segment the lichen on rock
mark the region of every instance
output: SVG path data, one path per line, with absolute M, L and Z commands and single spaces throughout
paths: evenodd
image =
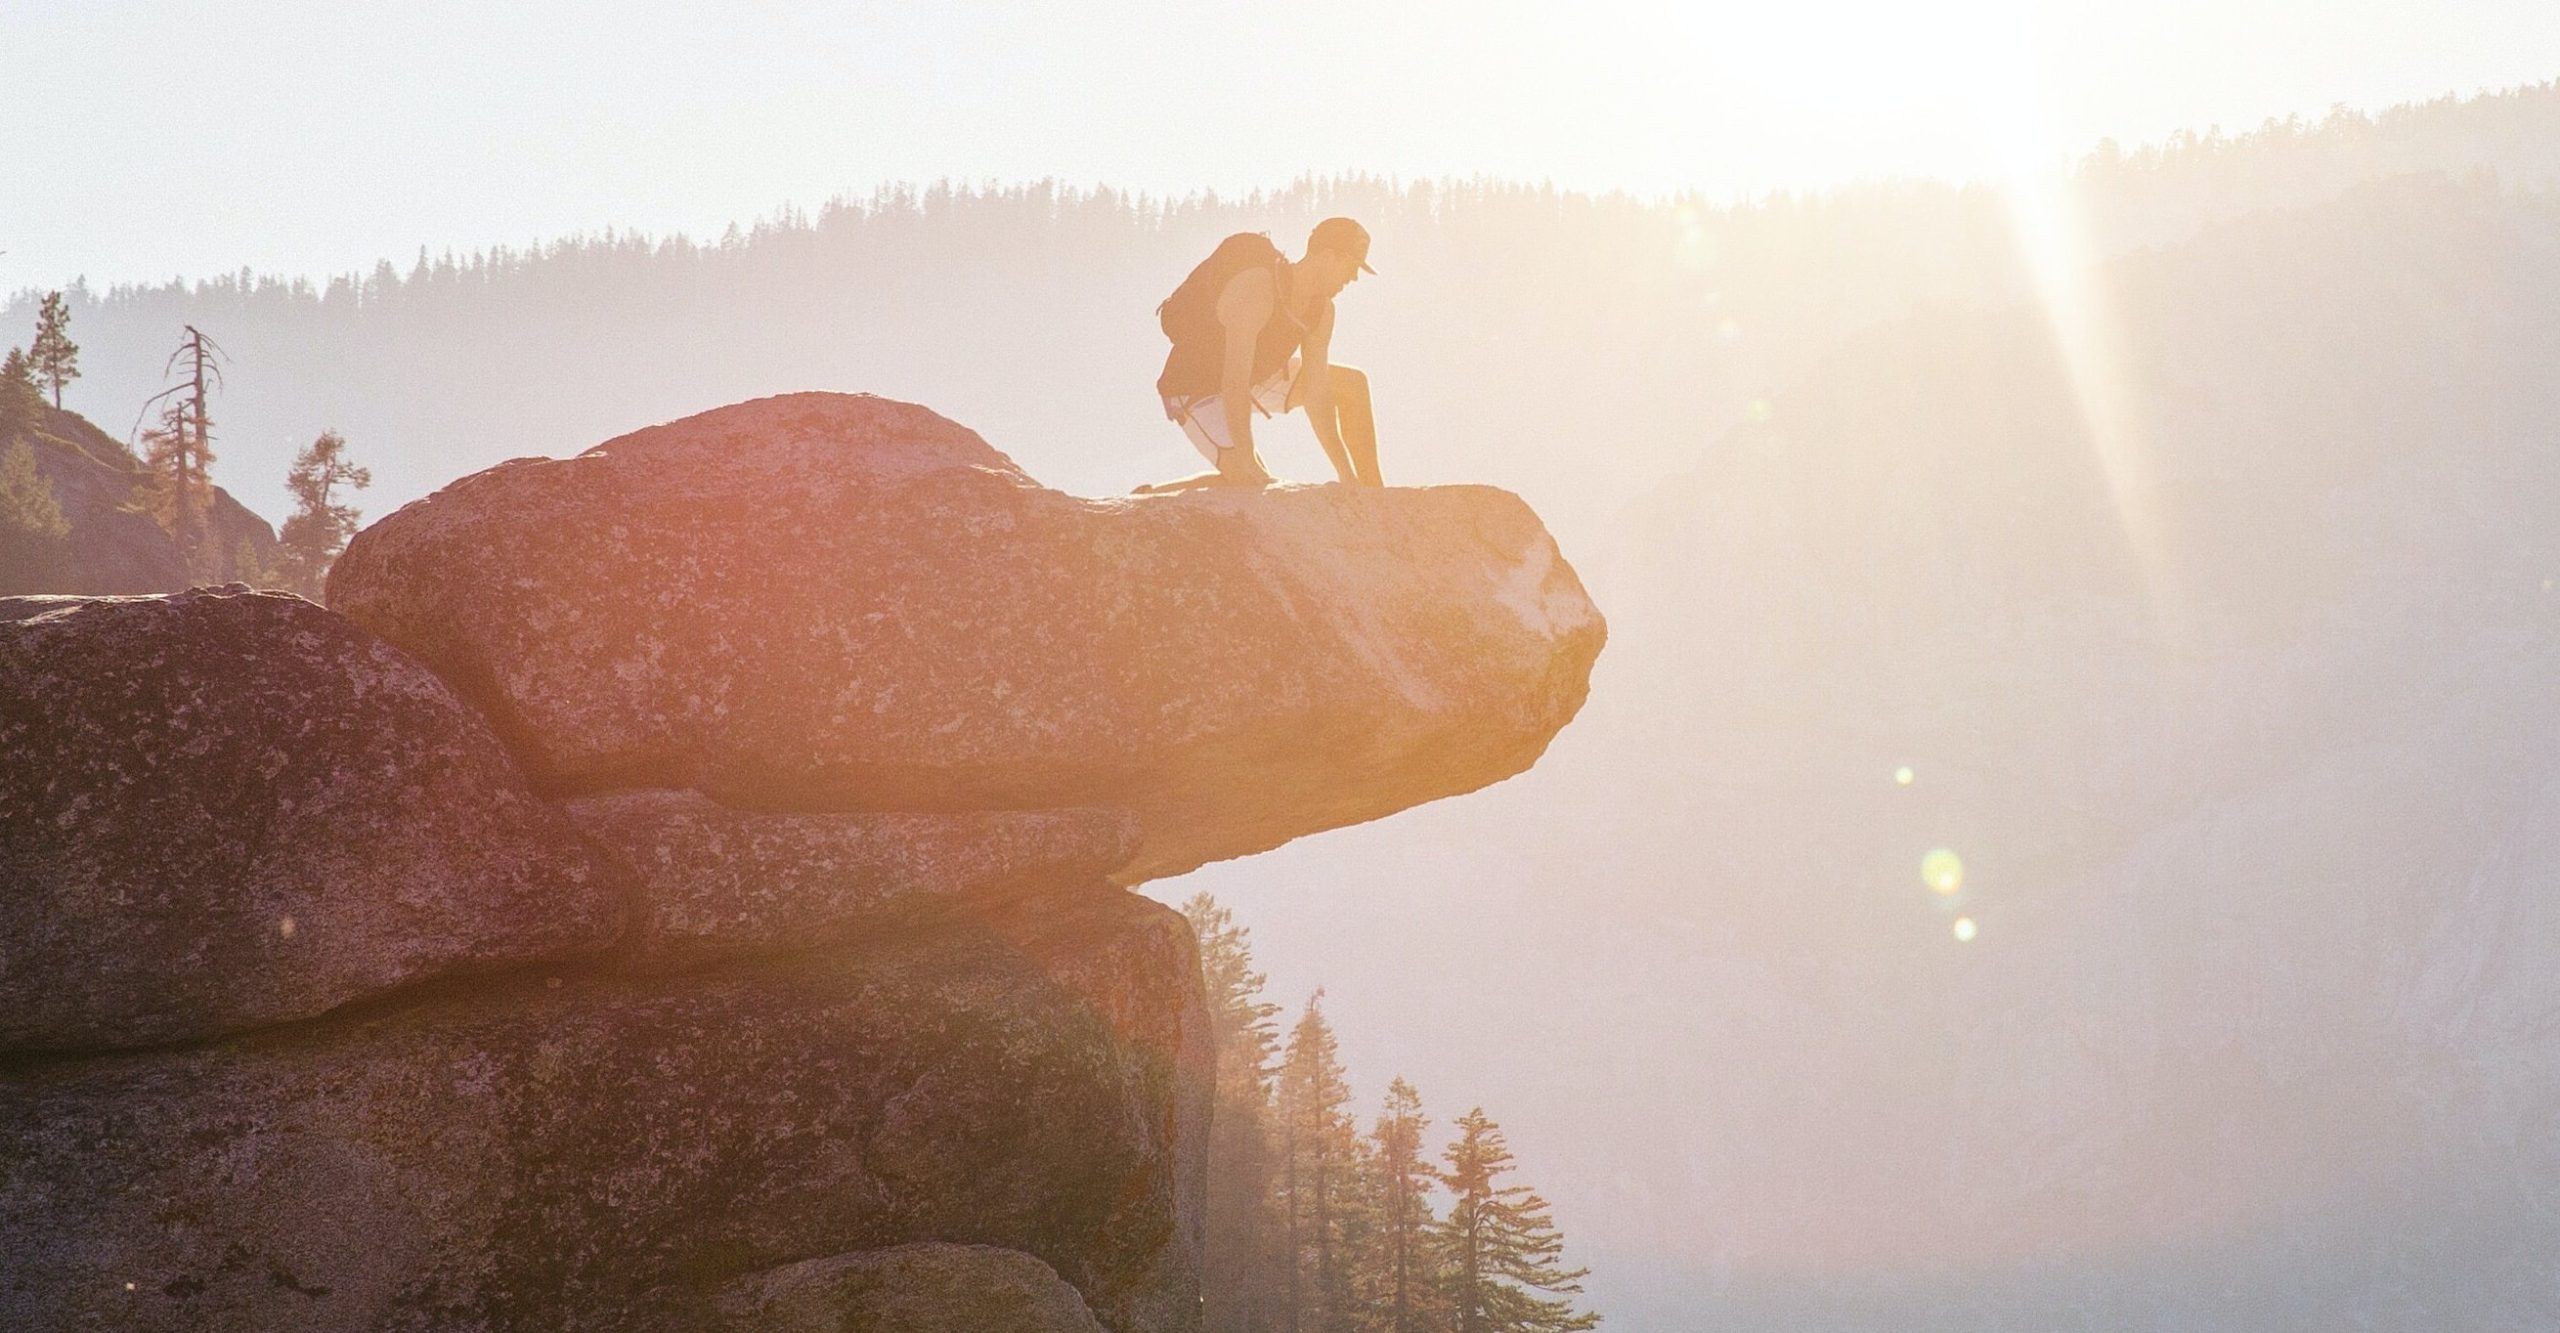
M 988 901 L 1099 882 L 1132 855 L 1136 831 L 1126 815 L 1099 810 L 914 813 L 778 814 L 732 810 L 690 791 L 643 790 L 570 800 L 563 806 L 579 829 L 623 871 L 635 898 L 633 931 L 616 952 L 619 963 L 635 970 L 666 970 L 732 958 L 824 947 L 908 929 Z
M 194 1047 L 0 1069 L 0 1328 L 137 1330 L 412 1329 L 624 1333 L 686 1293 L 704 1300 L 735 1278 L 811 1255 L 945 1239 L 1021 1251 L 1053 1269 L 1114 1330 L 1176 1330 L 1197 1306 L 1198 1213 L 1209 1055 L 1195 951 L 1178 913 L 1115 888 L 1089 884 L 1082 892 L 982 910 L 895 938 L 740 963 L 675 979 L 554 968 L 455 988 L 391 1012 L 352 1014 Z
M 533 795 L 488 724 L 420 663 L 319 607 L 292 596 L 233 587 L 164 596 L 0 599 L 0 1051 L 128 1046 L 195 1038 L 298 1019 L 432 976 L 591 953 L 611 943 L 624 924 L 621 892 L 556 810 Z
M 810 1260 L 736 1280 L 719 1297 L 720 1333 L 840 1333 L 844 1328 L 894 1330 L 898 1333 L 1105 1333 L 1075 1289 L 1032 1256 L 991 1247 L 925 1243 Z
M 128 599 L 0 599 L 0 1256 L 0 1328 L 674 1333 L 852 1327 L 1178 1333 L 1198 1327 L 1212 1056 L 1198 955 L 1180 915 L 1118 887 L 1479 787 L 1525 769 L 1579 706 L 1605 627 L 1553 542 L 1518 499 L 1482 486 L 1081 500 L 1039 487 L 977 436 L 919 406 L 815 393 L 744 404 L 621 438 L 571 460 L 520 460 L 464 479 L 361 534 L 336 568 L 332 610 L 243 588 Z

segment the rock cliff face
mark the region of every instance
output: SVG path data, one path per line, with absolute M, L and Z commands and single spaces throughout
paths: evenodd
M 820 395 L 755 404 L 640 435 L 568 464 L 510 464 L 403 511 L 340 585 L 360 622 L 285 596 L 216 589 L 148 599 L 0 599 L 0 1328 L 174 1330 L 1095 1330 L 1136 1333 L 1195 1328 L 1211 1053 L 1194 943 L 1180 916 L 1114 884 L 1494 781 L 1528 763 L 1578 703 L 1600 624 L 1533 516 L 1500 492 L 1324 493 L 1104 505 L 1042 492 L 966 431 L 907 405 Z
M 21 440 L 32 452 L 38 472 L 52 492 L 69 527 L 61 567 L 40 573 L 0 569 L 0 593 L 139 594 L 180 591 L 192 582 L 187 561 L 172 538 L 138 508 L 144 484 L 143 465 L 129 449 L 78 414 L 42 406 Z M 249 577 L 238 568 L 244 551 L 263 568 L 277 559 L 277 538 L 271 526 L 222 488 L 213 488 L 203 560 L 218 577 Z
M 755 1271 L 815 1256 L 949 1239 L 1022 1251 L 1056 1271 L 1115 1329 L 1179 1329 L 1198 1292 L 1192 1214 L 1208 1071 L 1192 944 L 1177 914 L 1100 884 L 928 930 L 665 980 L 558 968 L 443 991 L 414 1005 L 176 1051 L 20 1066 L 0 1086 L 0 1326 L 51 1329 L 624 1329 Z
M 1525 769 L 1581 704 L 1603 621 L 1536 518 L 1516 497 L 1482 486 L 1372 491 L 1338 487 L 1094 501 L 1042 489 L 976 435 L 920 407 L 865 396 L 803 394 L 742 404 L 613 440 L 571 460 L 521 460 L 478 474 L 397 512 L 358 537 L 330 575 L 330 604 L 433 666 L 490 712 L 544 790 L 572 792 L 636 785 L 697 787 L 731 804 L 766 808 L 901 811 L 1111 806 L 1136 816 L 1143 841 L 1123 880 L 1159 877 L 1479 787 Z

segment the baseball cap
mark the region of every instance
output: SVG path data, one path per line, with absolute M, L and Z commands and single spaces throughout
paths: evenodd
M 1372 239 L 1365 228 L 1351 218 L 1336 216 L 1317 223 L 1309 236 L 1308 249 L 1325 249 L 1352 258 L 1361 271 L 1373 274 L 1377 271 L 1366 262 Z

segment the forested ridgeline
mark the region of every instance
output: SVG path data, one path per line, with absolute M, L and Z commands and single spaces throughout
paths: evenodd
M 1564 1238 L 1545 1200 L 1519 1180 L 1503 1131 L 1479 1106 L 1456 1118 L 1444 1146 L 1436 1150 L 1419 1092 L 1400 1077 L 1390 1081 L 1375 1119 L 1364 1132 L 1335 1036 L 1315 993 L 1283 1038 L 1277 1025 L 1283 1007 L 1263 998 L 1264 976 L 1254 969 L 1248 930 L 1204 891 L 1182 905 L 1199 941 L 1218 1059 L 1209 1177 L 1204 1292 L 1207 1333 L 1559 1333 L 1598 1326 L 1598 1314 L 1576 1309 L 1586 1271 L 1563 1262 Z
M 90 352 L 76 404 L 114 429 L 161 387 L 166 350 L 186 324 L 218 337 L 239 366 L 220 406 L 229 436 L 220 475 L 257 508 L 280 513 L 289 458 L 321 421 L 364 441 L 390 506 L 510 455 L 571 452 L 628 429 L 764 393 L 813 388 L 868 390 L 922 402 L 977 428 L 1045 481 L 1079 492 L 1117 492 L 1188 462 L 1149 390 L 1163 348 L 1153 306 L 1221 234 L 1265 227 L 1294 251 L 1313 218 L 1347 212 L 1371 225 L 1380 273 L 1347 293 L 1337 355 L 1374 372 L 1389 481 L 1487 480 L 1532 496 L 1565 538 L 1612 517 L 1634 482 L 1675 472 L 1853 331 L 1931 301 L 2005 302 L 2026 291 L 2007 201 L 1990 188 L 1894 181 L 1739 202 L 1582 195 L 1532 184 L 1344 178 L 1235 197 L 1155 198 L 1048 184 L 897 189 L 782 213 L 714 239 L 609 233 L 465 254 L 420 250 L 410 263 L 328 278 L 242 273 L 67 293 Z M 2551 86 L 2190 137 L 2127 152 L 2105 145 L 2078 165 L 2072 200 L 2094 254 L 2177 239 L 2220 217 L 2325 198 L 2360 181 L 2409 171 L 2488 172 L 2519 188 L 2560 180 L 2560 89 Z M 1323 476 L 1313 445 L 1292 425 L 1267 452 L 1284 476 Z M 0 319 L 20 327 L 42 294 L 15 297 Z

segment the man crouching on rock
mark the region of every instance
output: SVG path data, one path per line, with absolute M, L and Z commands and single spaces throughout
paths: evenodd
M 1173 344 L 1157 386 L 1165 411 L 1217 470 L 1166 483 L 1139 486 L 1137 493 L 1166 493 L 1210 486 L 1263 487 L 1274 482 L 1255 451 L 1251 427 L 1256 410 L 1268 415 L 1302 408 L 1342 483 L 1381 486 L 1368 378 L 1361 370 L 1329 362 L 1337 294 L 1366 271 L 1370 237 L 1360 223 L 1338 216 L 1316 224 L 1302 259 L 1291 264 L 1265 234 L 1230 235 L 1158 308 L 1160 322 Z

